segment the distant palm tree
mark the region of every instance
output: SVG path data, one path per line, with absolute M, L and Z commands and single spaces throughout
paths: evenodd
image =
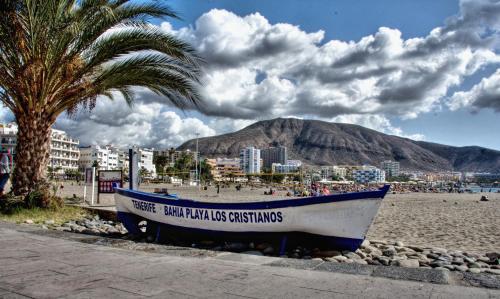
M 66 110 L 70 115 L 80 108 L 91 110 L 95 105 L 96 100 L 100 95 L 113 99 L 120 93 L 130 106 L 134 100 L 132 87 L 137 86 L 147 88 L 181 108 L 188 104 L 198 105 L 200 100 L 196 90 L 200 74 L 199 59 L 190 46 L 147 22 L 152 18 L 177 17 L 175 13 L 159 1 L 141 2 L 124 0 L 0 0 L 0 101 L 13 112 L 19 127 L 16 162 L 13 180 L 14 194 L 26 194 L 35 189 L 38 184 L 46 181 L 46 171 L 49 158 L 49 144 L 51 128 L 57 117 Z

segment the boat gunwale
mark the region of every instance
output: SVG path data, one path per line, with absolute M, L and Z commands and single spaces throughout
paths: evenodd
M 178 198 L 170 198 L 166 196 L 157 194 L 121 188 L 115 188 L 117 194 L 139 200 L 144 201 L 174 206 L 194 208 L 217 209 L 236 210 L 250 210 L 273 209 L 304 206 L 354 200 L 369 199 L 383 199 L 390 188 L 390 184 L 387 184 L 377 190 L 346 193 L 341 193 L 328 195 L 307 197 L 290 199 L 284 199 L 271 201 L 233 202 L 209 202 Z

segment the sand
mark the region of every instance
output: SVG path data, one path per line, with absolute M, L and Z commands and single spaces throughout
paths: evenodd
M 493 251 L 500 251 L 500 193 L 482 193 L 490 198 L 489 202 L 479 202 L 481 194 L 457 194 L 411 193 L 409 194 L 389 194 L 384 200 L 376 218 L 367 235 L 368 240 L 375 240 L 401 241 L 406 245 L 427 246 L 481 253 Z M 278 195 L 274 196 L 263 195 L 264 189 L 253 189 L 246 187 L 237 192 L 234 187 L 221 189 L 218 196 L 215 187 L 211 187 L 206 191 L 193 187 L 173 187 L 169 185 L 142 185 L 141 190 L 150 192 L 159 187 L 168 187 L 170 193 L 178 193 L 181 197 L 209 201 L 240 201 L 275 200 L 285 197 L 286 191 L 278 191 Z M 65 183 L 64 195 L 79 194 L 84 190 L 82 186 L 69 186 Z M 102 197 L 101 204 L 113 204 L 112 195 Z

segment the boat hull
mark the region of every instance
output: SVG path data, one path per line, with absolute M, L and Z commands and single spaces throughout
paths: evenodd
M 140 233 L 138 223 L 143 220 L 148 221 L 148 231 L 158 239 L 167 238 L 179 240 L 210 240 L 233 241 L 244 240 L 278 242 L 286 240 L 288 245 L 297 244 L 306 244 L 310 246 L 355 250 L 360 246 L 380 206 L 382 200 L 388 189 L 388 185 L 379 190 L 372 191 L 266 202 L 238 203 L 213 203 L 169 198 L 152 194 L 124 189 L 117 189 L 115 196 L 119 219 L 131 233 Z

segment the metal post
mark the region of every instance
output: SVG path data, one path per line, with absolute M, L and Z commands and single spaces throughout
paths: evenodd
M 131 148 L 133 149 L 129 149 L 129 189 L 132 190 L 138 190 L 138 153 L 135 147 Z
M 92 167 L 92 186 L 91 201 L 91 205 L 94 205 L 94 201 L 95 185 L 95 177 L 96 167 Z
M 85 204 L 86 200 L 86 191 L 87 187 L 85 182 L 84 187 L 84 189 L 83 194 L 84 192 L 83 197 L 83 201 Z

